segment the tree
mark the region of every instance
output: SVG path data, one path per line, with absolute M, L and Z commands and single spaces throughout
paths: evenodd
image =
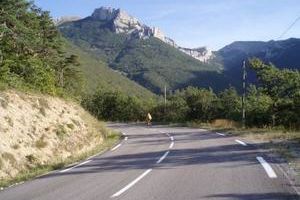
M 246 121 L 247 125 L 252 126 L 257 126 L 262 127 L 271 125 L 272 121 L 272 108 L 273 102 L 272 98 L 268 95 L 264 94 L 262 89 L 261 88 L 257 89 L 255 85 L 251 85 L 248 90 L 246 101 L 247 102 L 246 107 L 247 119 Z
M 34 89 L 45 93 L 56 94 L 62 89 L 66 89 L 70 92 L 70 87 L 78 87 L 79 80 L 77 84 L 68 84 L 68 88 L 65 88 L 65 74 L 68 74 L 68 79 L 75 83 L 74 79 L 79 79 L 78 70 L 73 67 L 77 65 L 76 56 L 72 55 L 68 57 L 61 49 L 64 43 L 59 33 L 50 16 L 49 12 L 41 10 L 32 3 L 25 0 L 2 0 L 0 3 L 0 81 L 12 87 L 18 87 Z M 58 78 L 62 73 L 64 78 Z
M 237 121 L 240 120 L 241 110 L 241 97 L 240 97 L 235 89 L 236 88 L 230 87 L 229 89 L 225 89 L 224 91 L 219 94 L 219 102 L 220 100 L 219 109 L 220 114 L 223 118 L 235 120 Z
M 271 110 L 272 120 L 272 126 L 281 125 L 292 128 L 299 127 L 298 113 L 294 112 L 298 109 L 297 99 L 300 92 L 300 71 L 296 70 L 285 69 L 281 70 L 277 68 L 272 64 L 268 65 L 257 59 L 251 59 L 250 62 L 251 66 L 255 71 L 259 81 L 262 92 L 267 95 L 271 98 L 273 102 Z

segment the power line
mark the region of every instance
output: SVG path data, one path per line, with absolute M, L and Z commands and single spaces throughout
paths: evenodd
M 294 22 L 277 38 L 277 40 L 282 38 L 288 31 L 292 29 L 295 24 L 300 20 L 300 16 L 297 18 L 296 18 Z

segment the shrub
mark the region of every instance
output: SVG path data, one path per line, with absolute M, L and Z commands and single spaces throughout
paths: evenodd
M 66 124 L 68 125 L 66 126 L 72 130 L 75 128 L 74 124 L 70 123 L 71 124 Z
M 16 144 L 12 145 L 12 148 L 15 149 L 19 149 L 20 147 L 20 145 L 19 144 Z
M 45 117 L 46 117 L 46 111 L 44 107 L 40 107 L 39 110 L 40 113 Z
M 5 119 L 10 126 L 13 127 L 14 124 L 12 119 L 8 116 L 6 116 Z
M 31 164 L 36 162 L 37 160 L 37 158 L 32 154 L 27 155 L 25 156 L 28 162 L 31 163 Z
M 16 160 L 13 154 L 6 152 L 5 151 L 2 155 L 2 158 L 7 161 L 13 166 L 15 166 L 17 161 Z
M 44 134 L 40 139 L 35 142 L 35 146 L 39 149 L 44 148 L 46 147 L 48 143 L 44 140 Z
M 56 134 L 59 139 L 63 139 L 67 133 L 67 132 L 64 126 L 62 125 L 58 125 L 57 129 L 56 130 Z

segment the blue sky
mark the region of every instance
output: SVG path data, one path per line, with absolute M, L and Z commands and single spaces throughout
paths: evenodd
M 85 17 L 91 15 L 94 9 L 103 6 L 124 9 L 130 14 L 136 17 L 142 22 L 150 26 L 156 26 L 163 30 L 166 35 L 173 39 L 180 45 L 186 47 L 194 47 L 207 46 L 214 50 L 216 50 L 234 41 L 241 40 L 252 40 L 266 41 L 278 38 L 287 27 L 300 16 L 300 0 L 56 0 L 36 0 L 35 3 L 44 9 L 50 11 L 53 17 L 68 16 L 78 16 Z M 300 38 L 300 19 L 281 39 L 293 37 Z

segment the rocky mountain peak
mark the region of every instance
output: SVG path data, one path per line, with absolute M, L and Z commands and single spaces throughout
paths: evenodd
M 119 9 L 116 9 L 108 7 L 101 7 L 96 9 L 95 9 L 92 15 L 91 16 L 92 18 L 96 20 L 107 21 L 113 20 L 116 16 L 119 11 Z
M 132 37 L 136 37 L 142 39 L 146 39 L 150 37 L 155 37 L 168 44 L 195 58 L 203 62 L 207 62 L 213 55 L 211 51 L 204 47 L 193 49 L 186 48 L 180 47 L 170 38 L 166 37 L 162 31 L 157 27 L 150 27 L 146 25 L 141 23 L 138 19 L 130 15 L 126 12 L 124 10 L 107 7 L 101 7 L 96 9 L 92 15 L 92 19 L 97 20 L 106 21 L 111 23 L 112 30 L 116 33 L 126 33 Z

